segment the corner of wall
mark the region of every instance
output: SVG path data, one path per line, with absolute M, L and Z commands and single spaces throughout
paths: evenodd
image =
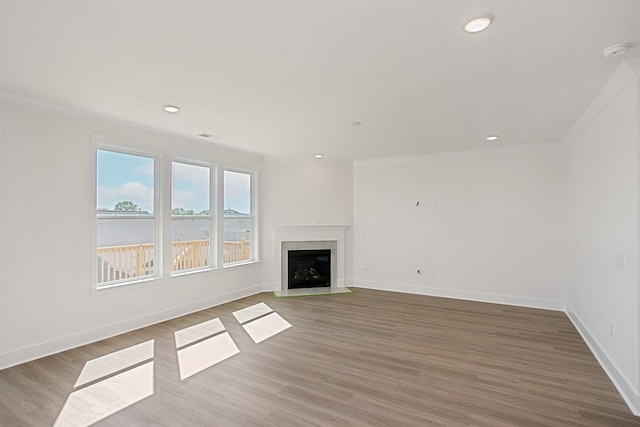
M 272 292 L 280 289 L 280 283 L 276 282 L 270 282 L 268 283 L 264 283 L 262 284 L 262 288 L 263 292 Z
M 640 76 L 640 58 L 635 58 L 623 62 L 623 64 L 629 68 L 636 76 Z
M 563 137 L 562 142 L 566 145 L 576 138 L 579 134 L 591 124 L 595 119 L 624 88 L 629 82 L 640 75 L 640 58 L 621 63 L 614 73 L 604 86 L 590 105 Z
M 636 91 L 633 105 L 630 91 L 640 75 L 640 58 L 622 62 L 590 105 L 562 139 L 569 148 L 567 163 L 567 251 L 574 254 L 573 265 L 567 265 L 567 279 L 572 285 L 566 299 L 566 314 L 633 413 L 640 417 L 640 399 L 638 371 L 640 366 L 640 337 L 637 333 L 640 328 L 640 293 L 637 301 L 631 302 L 640 276 L 636 270 L 629 269 L 636 277 L 615 275 L 621 270 L 611 271 L 611 258 L 619 251 L 627 251 L 636 263 L 638 244 L 636 228 L 640 222 L 640 211 L 638 207 L 640 180 L 638 169 L 640 157 L 632 163 L 633 153 L 637 153 L 640 143 L 640 88 Z M 627 334 L 623 340 L 624 346 L 614 346 L 603 339 L 605 333 L 600 326 L 616 320 L 623 319 Z M 627 280 L 624 287 L 612 293 L 611 282 Z M 636 119 L 627 112 L 634 104 Z M 607 234 L 591 231 L 599 228 L 607 228 Z M 587 252 L 578 249 L 588 247 L 600 250 Z M 629 302 L 624 309 L 620 308 L 621 301 Z M 607 206 L 606 211 L 599 210 L 598 206 Z
M 593 354 L 631 410 L 635 416 L 640 416 L 640 392 L 631 385 L 622 372 L 606 351 L 579 316 L 574 311 L 569 304 L 566 308 L 566 314 Z

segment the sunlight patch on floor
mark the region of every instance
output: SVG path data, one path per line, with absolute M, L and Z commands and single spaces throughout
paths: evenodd
M 57 418 L 54 427 L 73 426 L 89 426 L 154 394 L 154 339 L 87 361 L 74 386 L 74 390 L 69 396 Z M 241 352 L 219 318 L 215 318 L 174 332 L 180 379 L 184 380 Z M 232 313 L 243 328 L 256 344 L 276 335 L 293 326 L 266 304 L 262 302 Z
M 274 312 L 268 305 L 263 302 L 233 312 L 234 317 L 242 324 L 262 316 L 269 313 Z
M 114 373 L 150 359 L 154 357 L 154 340 L 149 341 L 108 354 L 86 362 L 84 367 L 75 384 L 74 388 Z
M 239 353 L 239 350 L 235 343 L 228 333 L 228 331 L 177 351 L 180 374 L 180 378 L 183 380 L 189 377 L 221 362 Z
M 270 314 L 248 323 L 242 325 L 245 330 L 256 344 L 261 342 L 293 326 L 277 313 L 274 312 Z
M 76 390 L 70 394 L 53 426 L 55 427 L 78 427 L 91 425 L 154 394 L 154 360 L 148 362 L 84 387 Z M 86 384 L 95 379 L 103 377 L 92 378 L 101 373 L 108 375 L 133 366 L 143 361 L 153 357 L 153 340 L 89 361 L 84 367 L 90 366 L 88 375 L 82 372 L 76 384 Z M 113 365 L 107 366 L 111 360 Z
M 226 329 L 219 318 L 215 318 L 208 321 L 174 332 L 176 348 L 180 348 L 187 345 L 200 340 L 217 334 L 226 330 Z

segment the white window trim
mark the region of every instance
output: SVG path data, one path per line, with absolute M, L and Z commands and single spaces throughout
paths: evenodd
M 224 171 L 247 174 L 250 176 L 250 208 L 249 217 L 245 216 L 224 216 L 224 206 L 221 207 L 220 212 L 221 218 L 220 222 L 221 228 L 220 232 L 223 237 L 221 244 L 222 245 L 221 254 L 220 265 L 224 267 L 230 267 L 237 266 L 259 262 L 258 255 L 258 230 L 256 218 L 257 216 L 257 178 L 258 174 L 256 171 L 233 167 L 223 167 L 221 173 L 221 180 L 224 181 Z M 251 228 L 250 239 L 250 255 L 249 259 L 234 262 L 224 263 L 224 218 L 250 219 Z M 222 182 L 222 191 L 219 203 L 224 204 L 224 182 Z
M 177 276 L 194 273 L 202 271 L 209 271 L 216 268 L 218 264 L 216 256 L 217 250 L 216 216 L 217 217 L 214 207 L 216 198 L 216 166 L 209 163 L 196 161 L 190 159 L 178 158 L 171 159 L 170 196 L 168 218 L 170 218 L 170 237 L 168 247 L 168 263 L 169 269 L 168 274 L 172 276 Z M 173 239 L 173 219 L 209 219 L 209 266 L 173 271 L 172 266 L 173 260 L 171 259 Z M 207 167 L 209 170 L 209 215 L 195 215 L 173 216 L 173 163 L 178 163 L 202 167 Z
M 104 134 L 92 133 L 91 144 L 87 145 L 88 160 L 92 166 L 93 200 L 92 206 L 88 207 L 88 214 L 92 217 L 89 242 L 90 248 L 88 259 L 90 263 L 89 291 L 93 295 L 102 295 L 127 289 L 132 285 L 138 288 L 170 283 L 176 277 L 206 272 L 217 274 L 229 268 L 238 268 L 259 263 L 259 231 L 257 190 L 258 186 L 258 170 L 239 167 L 229 167 L 222 162 L 216 163 L 214 158 L 206 161 L 174 156 L 163 149 L 156 151 L 151 147 L 152 141 L 147 138 L 137 140 Z M 106 282 L 100 287 L 97 278 L 97 264 L 96 260 L 97 244 L 97 149 L 154 158 L 154 275 L 137 278 L 131 280 Z M 173 161 L 209 167 L 211 180 L 210 186 L 211 242 L 211 264 L 208 268 L 183 270 L 173 273 L 171 269 L 171 249 L 172 240 L 171 209 L 172 171 L 171 166 Z M 250 259 L 232 263 L 224 263 L 224 170 L 243 173 L 251 175 L 251 246 Z
M 160 182 L 162 174 L 161 170 L 162 156 L 147 151 L 130 148 L 132 144 L 116 143 L 109 138 L 93 135 L 92 140 L 92 154 L 93 158 L 92 167 L 94 195 L 91 210 L 93 216 L 91 234 L 91 290 L 97 292 L 109 289 L 149 282 L 161 277 L 163 269 L 163 250 L 161 226 L 162 222 Z M 97 254 L 97 228 L 98 220 L 97 209 L 97 155 L 99 150 L 150 158 L 154 161 L 154 203 L 153 214 L 144 219 L 153 219 L 154 271 L 152 275 L 148 275 L 132 278 L 98 283 Z M 140 219 L 133 215 L 120 217 L 124 219 L 131 218 Z

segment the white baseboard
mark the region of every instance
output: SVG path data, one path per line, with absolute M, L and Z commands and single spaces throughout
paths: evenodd
M 372 289 L 493 303 L 544 309 L 565 312 L 576 328 L 635 416 L 640 416 L 640 394 L 625 377 L 575 312 L 561 301 L 550 300 L 437 288 L 423 287 L 403 284 L 357 280 L 351 280 L 349 286 Z M 278 290 L 280 286 L 280 282 L 273 282 L 242 289 L 236 291 L 161 311 L 96 328 L 0 354 L 0 369 L 3 369 L 73 348 L 195 312 L 262 292 Z
M 569 318 L 601 366 L 607 374 L 618 391 L 634 415 L 640 416 L 640 394 L 627 379 L 585 324 L 573 310 L 571 306 L 567 306 L 566 313 Z
M 266 283 L 262 285 L 262 288 L 264 292 L 269 292 L 279 290 L 281 290 L 281 286 L 280 282 L 273 282 L 269 283 Z
M 634 415 L 640 416 L 640 394 L 622 373 L 593 335 L 571 308 L 561 301 L 550 300 L 494 294 L 435 288 L 423 287 L 404 284 L 353 280 L 353 286 L 372 289 L 433 296 L 510 305 L 544 309 L 565 312 L 579 333 Z
M 351 284 L 356 287 L 380 290 L 399 292 L 448 298 L 492 303 L 550 310 L 557 311 L 565 311 L 565 305 L 563 301 L 550 300 L 489 293 L 473 292 L 461 290 L 448 289 L 428 287 L 394 283 L 357 280 L 353 279 Z
M 0 354 L 0 370 L 43 357 L 104 339 L 178 317 L 259 293 L 263 291 L 263 285 L 257 285 L 225 294 L 190 303 L 138 317 L 110 324 L 97 328 L 83 331 L 73 334 L 21 348 Z

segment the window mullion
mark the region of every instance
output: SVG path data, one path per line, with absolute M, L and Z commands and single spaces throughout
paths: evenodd
M 218 222 L 219 215 L 218 212 L 218 207 L 220 204 L 217 197 L 221 194 L 218 187 L 219 178 L 218 180 L 218 169 L 216 166 L 212 166 L 210 170 L 210 178 L 209 185 L 210 195 L 209 193 L 210 201 L 210 221 L 209 221 L 211 233 L 210 238 L 210 250 L 209 254 L 211 262 L 211 266 L 214 268 L 223 265 L 219 263 L 218 254 L 219 253 L 218 246 L 219 237 Z
M 161 249 L 159 256 L 161 263 L 158 273 L 159 277 L 169 277 L 171 274 L 171 196 L 171 167 L 172 163 L 170 158 L 167 156 L 162 158 L 160 162 L 159 181 L 158 202 L 159 206 L 158 211 L 158 224 L 156 229 L 158 230 L 158 245 Z
M 215 208 L 215 219 L 216 241 L 215 248 L 216 252 L 215 256 L 216 262 L 216 266 L 221 267 L 224 265 L 224 206 L 223 202 L 224 198 L 224 172 L 223 168 L 216 168 L 216 181 L 215 185 L 216 189 Z

